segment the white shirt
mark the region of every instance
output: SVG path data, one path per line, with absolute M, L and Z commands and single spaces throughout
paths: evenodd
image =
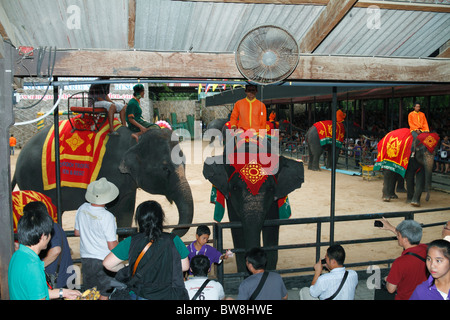
M 103 260 L 110 252 L 107 243 L 109 241 L 117 241 L 117 235 L 116 233 L 117 227 L 115 216 L 103 207 L 99 207 L 93 206 L 89 203 L 84 203 L 77 211 L 75 219 L 75 229 L 80 231 L 80 254 L 82 258 L 93 258 Z
M 324 274 L 319 277 L 314 285 L 310 287 L 310 292 L 311 296 L 315 297 L 319 297 L 320 301 L 326 299 L 332 296 L 336 292 L 339 287 L 344 275 L 345 271 L 345 267 L 331 269 L 331 272 Z M 357 273 L 353 270 L 348 270 L 349 274 L 341 290 L 338 294 L 333 300 L 354 300 L 355 291 L 358 283 L 358 278 Z
M 202 293 L 198 296 L 196 300 L 222 300 L 225 296 L 223 287 L 218 281 L 210 280 L 206 287 L 202 291 Z M 191 300 L 197 292 L 200 287 L 208 277 L 194 277 L 184 282 L 189 295 L 189 299 Z

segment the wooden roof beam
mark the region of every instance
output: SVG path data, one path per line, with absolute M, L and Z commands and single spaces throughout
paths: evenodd
M 358 0 L 330 0 L 325 8 L 304 36 L 299 46 L 302 53 L 312 53 L 328 35 L 339 23 L 355 4 Z
M 217 54 L 207 53 L 128 51 L 106 51 L 72 50 L 70 51 L 57 51 L 53 76 L 68 77 L 77 77 L 100 76 L 132 78 L 157 78 L 172 79 L 176 78 L 205 79 L 244 79 L 236 67 L 234 54 L 230 53 Z M 450 83 L 450 59 L 431 58 L 427 59 L 376 57 L 326 56 L 307 54 L 302 54 L 297 68 L 288 79 L 289 81 L 302 80 L 331 81 L 354 81 L 409 82 L 413 83 L 432 82 Z M 16 64 L 15 77 L 29 77 L 29 71 L 36 72 L 38 60 L 34 59 L 24 59 L 21 64 Z M 47 70 L 48 57 L 44 56 L 41 62 L 41 70 Z

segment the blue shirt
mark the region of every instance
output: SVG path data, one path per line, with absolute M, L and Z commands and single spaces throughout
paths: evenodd
M 344 275 L 345 271 L 345 267 L 331 269 L 329 273 L 324 274 L 319 277 L 314 285 L 310 287 L 310 294 L 314 297 L 318 297 L 321 301 L 330 297 L 336 292 L 339 287 Z M 348 270 L 349 274 L 341 290 L 338 294 L 333 300 L 353 300 L 354 298 L 356 287 L 358 283 L 358 279 L 357 274 L 354 270 Z
M 20 244 L 19 248 L 13 255 L 9 263 L 8 276 L 8 280 L 10 299 L 13 300 L 40 300 L 42 299 L 49 300 L 49 294 L 44 269 L 44 263 L 35 252 L 28 247 Z

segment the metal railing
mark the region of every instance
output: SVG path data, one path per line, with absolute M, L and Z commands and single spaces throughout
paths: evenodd
M 331 222 L 331 217 L 311 217 L 307 218 L 284 219 L 278 220 L 266 220 L 263 226 L 276 226 L 295 225 L 316 224 L 316 237 L 315 242 L 302 243 L 264 247 L 264 250 L 282 250 L 308 248 L 315 248 L 315 261 L 319 261 L 322 258 L 320 253 L 322 247 L 327 247 L 332 244 L 328 241 L 322 241 L 322 225 Z M 397 218 L 402 217 L 408 220 L 414 220 L 414 215 L 419 214 L 444 211 L 450 211 L 450 207 L 430 209 L 377 213 L 371 213 L 354 215 L 334 216 L 334 223 L 354 221 L 371 220 L 384 218 Z M 220 252 L 224 252 L 223 229 L 242 228 L 241 222 L 234 222 L 220 223 L 210 222 L 208 223 L 187 224 L 179 225 L 168 225 L 163 228 L 174 229 L 190 227 L 196 227 L 200 225 L 207 225 L 212 227 L 212 240 L 214 247 Z M 398 240 L 395 236 L 389 237 L 367 238 L 348 240 L 334 241 L 334 244 L 347 245 Z M 345 263 L 346 267 L 355 267 L 390 264 L 395 260 L 393 259 L 387 259 L 383 260 L 376 260 L 364 261 L 353 263 Z M 217 266 L 217 280 L 223 284 L 225 278 L 245 276 L 245 273 L 224 273 L 224 268 L 223 263 Z M 307 267 L 303 268 L 277 269 L 276 272 L 282 274 L 291 274 L 309 272 L 314 271 L 313 267 Z M 137 228 L 130 227 L 128 228 L 118 228 L 117 233 L 119 237 L 124 237 L 132 235 L 137 232 Z M 422 224 L 422 228 L 433 227 L 446 224 L 447 221 L 428 224 Z M 245 248 L 232 248 L 233 253 L 245 253 Z M 74 237 L 74 231 L 65 231 L 68 237 Z M 74 263 L 80 263 L 81 259 L 74 259 Z

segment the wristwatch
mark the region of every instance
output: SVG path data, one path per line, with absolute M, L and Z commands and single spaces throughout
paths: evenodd
M 62 299 L 63 297 L 63 289 L 61 289 L 63 288 L 59 289 L 59 298 Z

